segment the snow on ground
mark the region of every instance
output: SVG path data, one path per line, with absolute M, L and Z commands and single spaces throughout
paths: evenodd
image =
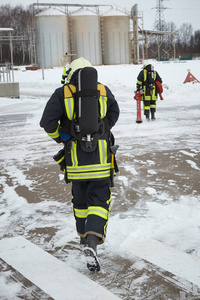
M 200 257 L 200 189 L 199 185 L 200 171 L 200 83 L 194 83 L 183 84 L 189 70 L 200 81 L 200 60 L 184 62 L 171 62 L 161 63 L 153 61 L 154 66 L 162 78 L 165 85 L 163 96 L 165 100 L 157 102 L 156 121 L 147 122 L 144 118 L 141 124 L 136 124 L 136 103 L 133 99 L 137 75 L 141 69 L 141 65 L 129 65 L 97 66 L 99 81 L 109 86 L 119 103 L 121 114 L 118 122 L 113 130 L 116 139 L 116 143 L 120 145 L 117 155 L 120 171 L 115 180 L 115 186 L 113 193 L 112 209 L 106 242 L 99 250 L 100 257 L 104 252 L 107 256 L 111 254 L 125 258 L 134 259 L 128 246 L 130 239 L 138 238 L 143 239 L 148 238 L 155 239 L 182 251 Z M 77 239 L 71 204 L 70 187 L 64 186 L 62 175 L 52 159 L 53 155 L 62 147 L 54 143 L 38 125 L 46 102 L 55 89 L 60 86 L 62 68 L 57 68 L 44 70 L 44 80 L 41 70 L 33 71 L 26 71 L 24 67 L 20 67 L 15 73 L 15 81 L 19 82 L 21 99 L 0 98 L 1 143 L 0 154 L 1 175 L 0 184 L 0 239 L 11 236 L 21 235 L 40 245 L 46 250 L 56 253 L 57 249 L 64 249 L 66 243 Z M 4 271 L 0 276 L 0 298 L 11 299 L 16 299 L 20 288 L 18 283 L 5 283 L 10 274 Z M 80 265 L 80 259 L 77 253 L 72 251 L 65 259 L 66 263 L 84 273 L 86 267 Z M 118 292 L 117 287 L 112 287 L 112 291 L 118 293 L 123 299 L 123 291 Z M 141 279 L 140 286 L 146 280 L 144 275 Z M 62 191 L 66 191 L 65 198 Z

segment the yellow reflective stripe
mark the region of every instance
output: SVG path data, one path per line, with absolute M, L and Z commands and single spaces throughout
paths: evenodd
M 101 118 L 104 118 L 106 116 L 107 110 L 107 97 L 103 96 L 100 96 L 99 100 L 100 106 L 100 114 Z
M 104 227 L 104 234 L 106 237 L 106 231 L 108 223 L 110 216 L 110 212 L 111 208 L 109 205 L 108 218 L 107 216 L 107 221 Z
M 76 141 L 72 141 L 71 148 L 71 153 L 72 165 L 73 167 L 77 167 L 78 165 L 77 150 L 77 139 Z
M 110 204 L 112 196 L 111 191 L 111 187 L 110 189 L 110 198 L 105 202 L 109 205 L 108 214 L 108 218 L 106 223 L 104 227 L 104 234 L 106 237 L 106 232 L 108 223 L 110 216 L 111 207 Z
M 65 68 L 64 66 L 62 75 L 65 76 L 66 76 L 66 66 Z
M 151 100 L 152 98 L 152 100 L 156 100 L 157 98 L 155 94 L 156 88 L 154 84 L 153 88 L 153 92 Z M 156 71 L 154 71 L 154 82 L 156 79 Z
M 81 218 L 87 218 L 88 213 L 88 209 L 78 209 L 74 208 L 74 213 L 76 217 Z
M 102 164 L 106 164 L 107 162 L 107 144 L 106 140 L 98 140 L 99 149 L 100 163 Z
M 143 78 L 144 82 L 147 80 L 147 71 L 145 68 L 143 71 L 144 80 Z M 144 91 L 144 95 L 143 93 L 142 97 L 144 100 L 144 96 L 146 101 L 146 85 L 143 86 L 143 87 Z
M 112 195 L 110 191 L 110 197 L 106 202 L 108 205 L 111 201 Z M 110 188 L 110 190 L 111 190 L 111 189 Z M 110 208 L 109 207 L 109 209 L 110 209 Z
M 60 160 L 57 161 L 58 164 L 65 159 L 65 155 L 63 155 Z
M 74 111 L 74 99 L 72 98 L 66 98 L 64 99 L 65 107 L 68 119 L 71 120 L 72 120 Z
M 137 84 L 142 85 L 142 81 L 137 80 Z
M 68 170 L 72 172 L 92 172 L 97 171 L 110 170 L 111 166 L 111 163 L 106 163 L 108 164 L 97 164 L 93 165 L 79 166 L 77 164 L 76 168 L 75 166 L 68 166 Z
M 145 94 L 145 99 L 143 100 L 157 100 L 156 96 L 154 94 L 151 96 L 146 96 Z M 154 90 L 154 92 L 155 92 L 155 91 Z
M 99 105 L 100 103 L 100 114 L 101 118 L 104 118 L 107 112 L 107 97 L 106 97 L 107 95 L 105 86 L 101 84 L 100 85 L 99 83 L 97 87 L 100 92 Z
M 143 72 L 144 77 L 144 81 L 148 80 L 147 79 L 147 70 L 145 68 Z
M 74 180 L 93 179 L 98 179 L 110 177 L 110 170 L 101 172 L 82 173 L 78 174 L 80 173 L 70 173 L 68 169 L 67 168 L 67 173 L 68 179 Z
M 90 214 L 96 215 L 107 220 L 108 218 L 108 216 L 109 212 L 105 209 L 101 207 L 95 206 L 89 206 L 88 209 L 88 215 L 92 215 Z
M 75 86 L 70 84 L 70 90 L 68 86 L 69 85 L 65 85 L 64 88 L 64 102 L 67 115 L 68 119 L 71 120 L 72 120 L 74 112 L 74 101 L 72 93 L 75 93 L 76 92 L 76 88 Z M 72 92 L 70 91 L 71 88 Z
M 110 208 L 109 206 L 109 210 L 107 210 L 99 206 L 89 206 L 88 209 L 78 209 L 74 208 L 74 213 L 76 217 L 81 218 L 86 218 L 90 215 L 96 215 L 108 221 L 108 220 L 110 213 Z M 108 223 L 107 221 L 106 224 Z
M 50 137 L 54 139 L 59 137 L 59 131 L 58 133 L 59 129 L 59 124 L 55 132 L 52 133 L 48 133 L 47 131 L 47 133 Z

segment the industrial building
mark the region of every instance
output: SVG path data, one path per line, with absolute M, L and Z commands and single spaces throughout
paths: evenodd
M 68 53 L 69 62 L 74 59 L 82 56 L 88 60 L 94 65 L 99 65 L 104 64 L 108 65 L 119 64 L 128 64 L 132 62 L 130 30 L 130 16 L 127 14 L 111 7 L 101 15 L 98 11 L 97 14 L 87 7 L 81 7 L 71 13 L 62 11 L 59 9 L 51 6 L 43 10 L 35 15 L 36 42 L 37 60 L 38 66 L 46 68 L 60 66 L 62 66 L 63 56 Z
M 68 25 L 67 18 L 66 14 L 56 9 L 48 8 L 36 15 L 36 23 L 35 21 L 36 29 L 36 49 L 37 53 L 38 63 L 41 67 L 43 61 L 44 67 L 52 67 L 61 65 L 61 60 L 63 53 L 68 52 L 69 47 L 68 42 Z

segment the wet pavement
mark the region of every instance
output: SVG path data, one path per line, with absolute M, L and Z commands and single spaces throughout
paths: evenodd
M 99 247 L 98 254 L 102 264 L 102 271 L 97 274 L 89 274 L 82 261 L 82 254 L 78 248 L 79 240 L 76 235 L 71 202 L 71 184 L 66 185 L 63 179 L 58 165 L 53 161 L 52 157 L 58 149 L 48 139 L 38 127 L 39 114 L 35 121 L 36 131 L 31 131 L 33 127 L 30 121 L 34 116 L 30 114 L 13 114 L 11 118 L 8 113 L 0 116 L 2 136 L 0 155 L 0 174 L 2 179 L 0 183 L 0 204 L 3 209 L 0 216 L 4 221 L 1 225 L 1 238 L 10 237 L 14 235 L 21 235 L 71 266 L 125 300 L 181 300 L 185 299 L 192 300 L 200 300 L 200 296 L 195 296 L 193 285 L 150 263 L 137 257 L 133 258 L 126 255 L 121 256 L 107 249 L 106 243 Z M 141 147 L 140 137 L 128 137 L 122 142 L 126 145 L 118 151 L 117 159 L 120 171 L 115 180 L 115 186 L 112 190 L 113 196 L 111 218 L 118 214 L 122 221 L 130 211 L 131 217 L 146 218 L 146 208 L 145 204 L 148 200 L 158 202 L 158 198 L 153 191 L 159 196 L 159 202 L 164 205 L 172 198 L 175 203 L 182 196 L 195 196 L 200 194 L 199 173 L 200 151 L 195 151 L 192 159 L 186 155 L 191 152 L 191 148 L 187 144 L 195 148 L 194 138 L 191 134 L 188 142 L 187 133 L 180 137 L 175 136 L 173 147 L 169 143 L 169 149 L 165 146 L 163 151 L 161 145 L 156 152 L 156 143 L 162 143 L 158 137 L 153 146 L 148 149 L 148 141 L 143 142 L 144 148 L 138 151 Z M 0 260 L 0 271 L 5 273 L 9 272 L 8 282 L 21 282 L 24 291 L 17 297 L 21 299 L 33 300 L 31 299 L 50 300 L 51 298 L 4 262 Z M 19 203 L 18 208 L 15 203 L 6 198 L 4 191 L 10 188 L 15 194 L 17 199 L 25 199 L 24 206 Z M 63 241 L 62 230 L 66 225 L 66 242 Z M 192 162 L 196 167 L 190 167 Z M 130 115 L 125 122 L 129 122 Z M 184 145 L 184 152 L 180 145 Z M 191 254 L 194 249 L 189 249 Z
M 192 288 L 188 283 L 184 284 L 172 274 L 136 257 L 134 260 L 107 252 L 106 247 L 106 242 L 99 251 L 99 256 L 102 262 L 102 271 L 98 274 L 89 275 L 87 269 L 84 271 L 81 261 L 81 252 L 77 249 L 78 245 L 78 238 L 67 242 L 65 246 L 52 248 L 49 247 L 58 229 L 58 225 L 55 219 L 55 226 L 49 224 L 31 228 L 30 223 L 31 215 L 29 215 L 26 227 L 26 220 L 21 221 L 17 220 L 15 226 L 15 233 L 24 235 L 35 244 L 40 245 L 53 255 L 60 259 L 69 263 L 70 257 L 80 260 L 80 269 L 76 263 L 76 269 L 116 294 L 122 299 L 152 299 L 156 300 L 200 299 L 192 296 Z M 179 151 L 162 152 L 140 155 L 134 157 L 134 161 L 130 160 L 130 164 L 134 163 L 134 166 L 138 173 L 136 176 L 126 170 L 127 160 L 123 166 L 123 158 L 118 157 L 118 161 L 120 168 L 120 176 L 127 178 L 129 187 L 116 177 L 113 193 L 115 199 L 112 205 L 111 217 L 120 212 L 123 219 L 123 213 L 128 212 L 130 208 L 136 206 L 135 214 L 141 214 L 141 218 L 146 215 L 142 212 L 142 203 L 148 200 L 149 195 L 145 191 L 145 187 L 150 184 L 158 193 L 164 191 L 168 193 L 169 197 L 173 195 L 176 189 L 178 199 L 178 194 L 188 195 L 200 192 L 198 171 L 188 169 L 182 158 L 183 154 Z M 58 202 L 54 207 L 49 207 L 46 211 L 37 209 L 38 219 L 45 218 L 45 215 L 53 216 L 55 209 L 60 211 L 59 213 L 64 215 L 65 218 L 72 213 L 71 200 L 71 184 L 66 185 L 64 181 L 59 178 L 60 171 L 57 164 L 49 164 L 34 166 L 28 170 L 22 170 L 28 180 L 37 182 L 31 191 L 26 186 L 18 185 L 15 189 L 17 195 L 26 199 L 29 204 L 38 203 L 48 200 Z M 46 299 L 50 300 L 50 298 L 3 262 L 1 262 L 1 271 L 6 271 L 11 270 L 12 274 L 9 280 L 16 280 L 22 283 L 25 287 L 24 294 L 19 297 L 22 299 Z M 149 168 L 148 163 L 144 164 L 145 161 L 150 163 L 154 162 L 154 170 L 156 170 L 156 174 L 149 174 Z M 11 187 L 13 183 L 11 177 L 7 176 L 7 182 Z M 10 232 L 3 237 L 12 235 Z M 200 161 L 200 155 L 195 160 Z M 140 209 L 138 209 L 137 203 L 140 203 Z

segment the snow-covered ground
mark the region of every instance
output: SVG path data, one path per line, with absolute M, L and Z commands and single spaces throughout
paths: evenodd
M 102 260 L 103 271 L 91 277 L 83 263 L 79 252 L 73 248 L 73 243 L 78 244 L 71 204 L 70 185 L 65 185 L 58 167 L 51 158 L 62 147 L 53 142 L 38 125 L 45 105 L 51 94 L 60 84 L 62 68 L 44 70 L 44 81 L 41 70 L 27 72 L 23 66 L 15 73 L 15 81 L 20 83 L 21 99 L 0 98 L 0 119 L 1 137 L 0 160 L 1 175 L 0 184 L 0 239 L 21 235 L 66 262 L 66 264 L 91 278 L 124 299 L 178 299 L 162 285 L 160 298 L 143 289 L 154 276 L 147 271 L 152 270 L 150 265 L 134 256 L 130 247 L 133 239 L 154 239 L 172 247 L 200 258 L 200 188 L 199 184 L 200 174 L 200 83 L 183 83 L 189 70 L 200 81 L 200 60 L 184 62 L 170 62 L 162 63 L 151 61 L 162 78 L 165 85 L 163 96 L 165 100 L 157 102 L 156 120 L 148 122 L 144 119 L 141 124 L 136 124 L 136 103 L 133 97 L 138 73 L 141 69 L 141 65 L 97 66 L 99 81 L 109 86 L 118 101 L 121 113 L 117 125 L 112 129 L 117 142 L 120 146 L 117 156 L 120 171 L 115 179 L 111 214 L 105 244 L 99 247 L 99 255 Z M 2 264 L 0 276 L 0 299 L 18 299 L 23 294 L 21 281 L 14 283 L 9 279 L 12 271 Z M 133 270 L 141 273 L 137 277 Z M 163 291 L 169 296 L 164 298 Z

